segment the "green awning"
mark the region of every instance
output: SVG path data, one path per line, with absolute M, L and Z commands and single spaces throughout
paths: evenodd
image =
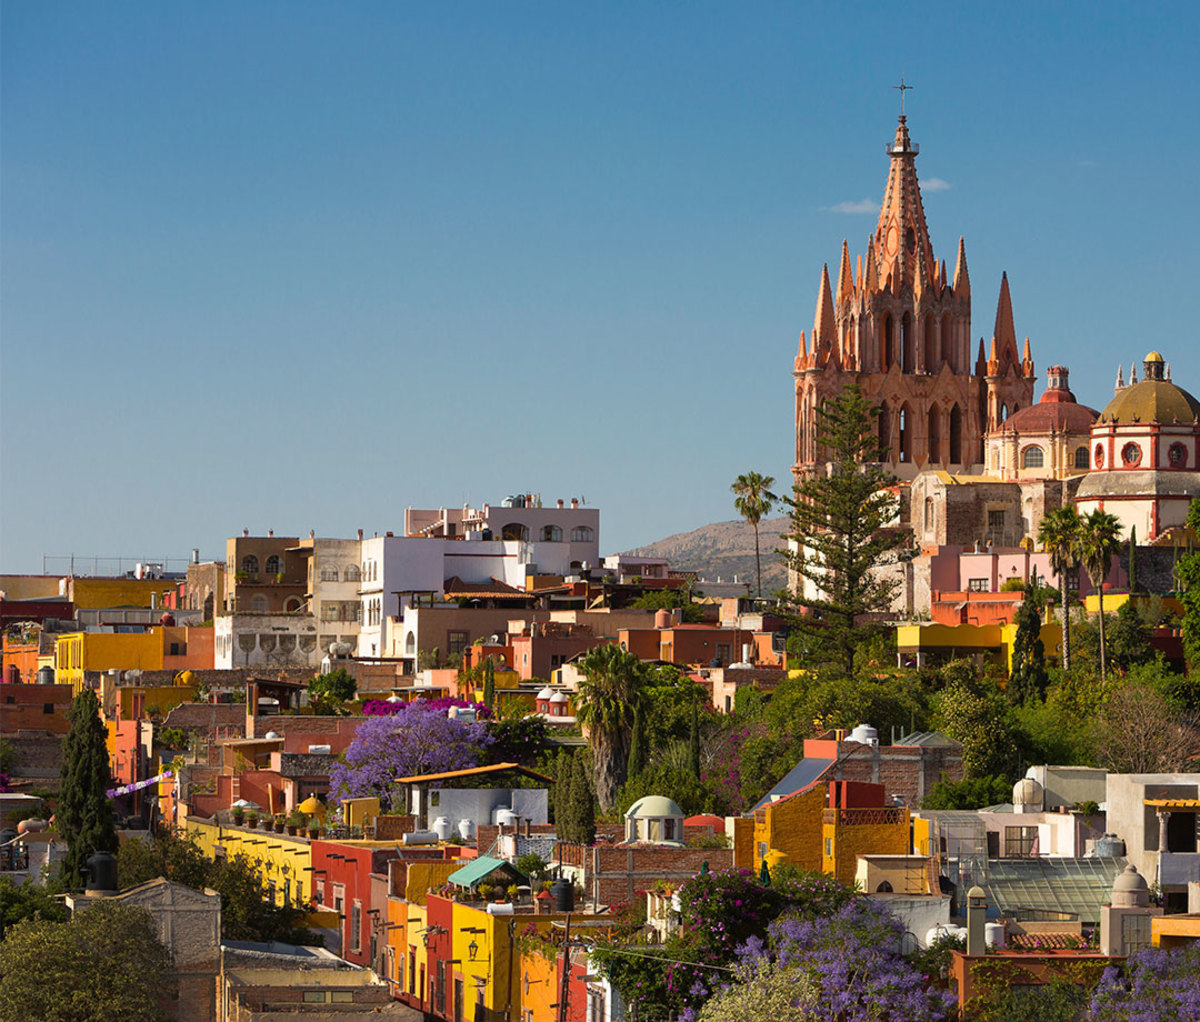
M 528 879 L 508 861 L 487 856 L 480 856 L 453 873 L 448 878 L 449 882 L 458 886 L 472 888 L 496 872 L 502 872 L 516 884 L 528 884 Z

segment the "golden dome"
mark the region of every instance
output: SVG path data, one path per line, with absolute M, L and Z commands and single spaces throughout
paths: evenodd
M 1165 361 L 1162 355 L 1156 351 L 1150 351 L 1145 357 L 1144 362 L 1161 363 Z
M 1100 414 L 1098 422 L 1127 425 L 1135 423 L 1190 424 L 1200 419 L 1200 401 L 1186 391 L 1172 383 L 1164 380 L 1144 380 L 1118 392 Z

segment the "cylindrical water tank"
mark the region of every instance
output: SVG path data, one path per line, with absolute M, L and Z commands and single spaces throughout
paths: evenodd
M 46 665 L 39 668 L 37 674 L 38 684 L 47 685 L 51 685 L 55 683 L 55 671 L 53 667 Z
M 875 728 L 866 724 L 859 724 L 852 731 L 847 740 L 861 744 L 874 746 L 878 744 L 877 732 Z
M 489 915 L 514 915 L 514 905 L 510 902 L 497 903 L 493 902 L 486 905 L 486 910 Z
M 556 912 L 572 912 L 574 908 L 574 885 L 570 881 L 560 877 L 551 884 L 550 893 L 554 901 Z
M 432 825 L 432 829 L 440 841 L 444 841 L 448 840 L 451 830 L 451 825 L 449 821 L 446 817 L 442 816 L 435 819 Z
M 402 835 L 402 843 L 404 846 L 425 845 L 430 845 L 438 843 L 438 835 L 432 831 L 413 831 Z
M 85 888 L 90 891 L 117 891 L 117 861 L 115 857 L 106 851 L 95 851 L 87 860 L 87 867 L 88 879 Z
M 16 829 L 19 834 L 36 833 L 44 832 L 47 828 L 48 824 L 45 820 L 35 817 L 31 817 L 19 822 Z
M 931 946 L 941 939 L 948 937 L 960 938 L 965 940 L 967 928 L 949 924 L 938 924 L 927 931 L 925 935 L 925 947 Z
M 463 841 L 470 841 L 474 839 L 475 835 L 475 821 L 471 819 L 462 819 L 458 821 L 457 829 L 460 837 Z
M 1094 843 L 1094 856 L 1103 858 L 1124 857 L 1126 853 L 1125 842 L 1117 834 L 1106 833 Z
M 1005 945 L 1005 928 L 1003 923 L 993 922 L 989 922 L 985 924 L 985 941 L 988 947 L 998 948 L 1002 949 Z

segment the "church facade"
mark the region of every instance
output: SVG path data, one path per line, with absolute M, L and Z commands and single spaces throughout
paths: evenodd
M 919 148 L 911 141 L 903 113 L 888 152 L 891 166 L 877 226 L 855 268 L 844 241 L 835 292 L 826 266 L 822 272 L 812 336 L 801 335 L 793 372 L 795 384 L 795 460 L 792 471 L 797 480 L 820 469 L 826 460 L 816 437 L 820 405 L 855 383 L 870 403 L 881 408 L 877 424 L 881 445 L 889 449 L 888 469 L 901 479 L 912 480 L 921 470 L 938 469 L 961 473 L 983 470 L 983 437 L 1015 412 L 1031 404 L 1035 379 L 1028 337 L 1018 352 L 1007 276 L 1002 279 L 993 334 L 986 356 L 982 337 L 973 363 L 971 357 L 971 288 L 963 239 L 959 241 L 953 277 L 935 256 L 927 228 L 915 166 Z

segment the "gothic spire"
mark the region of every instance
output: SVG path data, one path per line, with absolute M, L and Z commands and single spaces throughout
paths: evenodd
M 874 237 L 879 245 L 883 260 L 880 270 L 880 284 L 898 294 L 904 284 L 912 285 L 920 262 L 926 283 L 933 278 L 934 254 L 929 238 L 915 166 L 919 147 L 910 141 L 905 117 L 901 114 L 894 140 L 887 150 L 891 164 L 880 215 Z
M 839 307 L 843 301 L 853 295 L 854 289 L 854 280 L 850 260 L 847 242 L 844 238 L 837 288 L 837 303 Z
M 1018 354 L 1009 287 L 1006 273 L 1003 273 L 993 336 L 993 342 L 1001 362 L 1014 363 L 1018 362 Z M 997 353 L 993 351 L 993 359 Z
M 956 266 L 953 282 L 953 290 L 956 297 L 970 297 L 970 284 L 968 268 L 965 253 L 965 246 L 964 239 L 960 236 L 957 255 Z
M 823 267 L 817 307 L 813 330 L 813 341 L 814 353 L 820 356 L 831 351 L 836 341 L 837 331 L 828 267 L 826 263 Z

